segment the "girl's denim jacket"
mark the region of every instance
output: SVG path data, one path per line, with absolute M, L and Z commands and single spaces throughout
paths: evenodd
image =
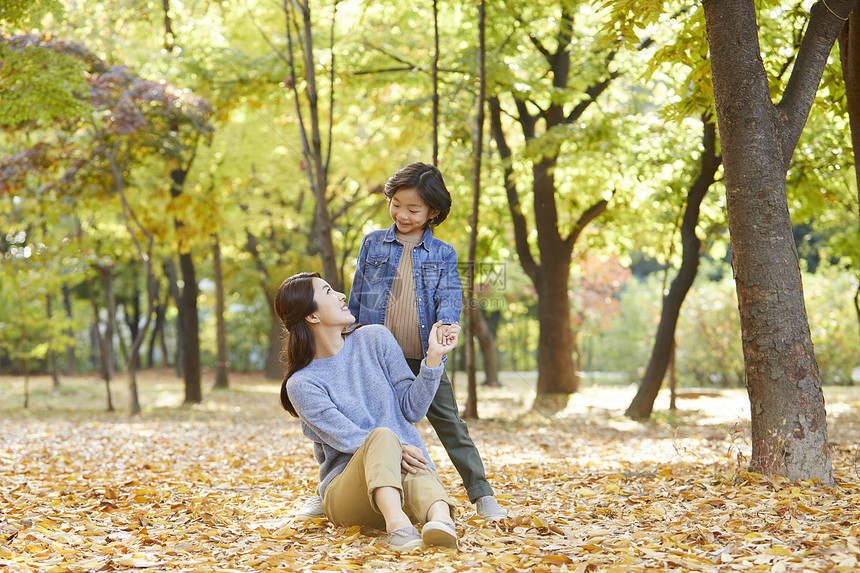
M 462 307 L 462 285 L 458 270 L 458 261 L 455 249 L 443 241 L 434 238 L 429 226 L 418 244 L 412 251 L 413 265 L 420 332 L 424 353 L 427 354 L 430 329 L 435 322 L 440 320 L 446 324 L 458 322 Z M 360 324 L 384 324 L 389 298 L 404 247 L 395 235 L 395 224 L 388 229 L 373 231 L 365 236 L 361 245 L 349 297 L 348 308 Z

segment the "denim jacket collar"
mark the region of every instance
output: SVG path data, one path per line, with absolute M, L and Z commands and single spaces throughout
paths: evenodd
M 431 226 L 428 225 L 420 241 L 417 246 L 422 246 L 425 250 L 430 251 L 428 244 L 432 241 L 433 237 Z M 396 223 L 393 223 L 390 228 L 386 232 L 382 242 L 393 242 L 395 241 L 400 242 L 396 235 Z

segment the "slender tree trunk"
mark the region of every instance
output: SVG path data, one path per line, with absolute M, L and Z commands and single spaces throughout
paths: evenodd
M 669 361 L 669 373 L 670 395 L 670 404 L 669 409 L 674 412 L 676 409 L 677 388 L 676 371 L 676 346 L 673 340 L 672 350 Z
M 73 327 L 69 326 L 66 333 L 70 342 L 66 348 L 66 356 L 65 365 L 62 373 L 68 376 L 73 375 L 76 371 L 75 339 Z M 67 318 L 73 324 L 73 316 L 70 289 L 67 283 L 63 283 L 62 289 L 63 295 L 63 303 Z
M 126 324 L 130 332 L 130 340 L 133 341 L 137 338 L 140 328 L 141 311 L 140 304 L 140 289 L 135 279 L 131 291 L 131 304 L 124 304 L 123 306 Z M 130 349 L 128 359 L 131 366 L 131 351 Z M 139 364 L 135 362 L 134 367 L 138 368 Z
M 111 379 L 116 371 L 116 359 L 114 349 L 114 334 L 117 330 L 116 309 L 116 302 L 113 284 L 112 268 L 107 266 L 100 266 L 105 300 L 105 305 L 107 312 L 107 322 L 104 335 L 106 344 L 106 355 L 109 372 L 109 376 Z
M 433 58 L 431 66 L 432 100 L 432 162 L 433 166 L 438 166 L 439 144 L 438 144 L 439 110 L 438 73 L 439 48 L 438 0 L 433 0 L 432 6 L 433 12 L 434 47 Z
M 155 352 L 156 346 L 161 339 L 163 345 L 164 338 L 163 333 L 165 319 L 166 305 L 161 297 L 160 288 L 160 284 L 157 280 L 154 286 L 155 294 L 155 323 L 149 339 L 147 354 L 147 362 L 148 368 L 155 368 Z M 162 348 L 162 367 L 166 366 L 166 348 Z
M 176 332 L 176 348 L 174 362 L 173 361 L 176 376 L 180 378 L 183 377 L 184 363 L 184 323 L 182 299 L 178 284 L 178 275 L 175 262 L 172 256 L 165 260 L 164 265 L 165 274 L 168 280 L 170 296 L 173 300 L 174 304 L 177 309 Z
M 281 361 L 280 357 L 283 340 L 284 330 L 281 322 L 272 310 L 270 317 L 269 343 L 266 364 L 266 378 L 273 380 L 282 380 L 285 373 L 284 365 Z
M 287 18 L 286 25 L 291 73 L 295 78 L 295 69 L 293 65 L 293 48 L 291 24 L 292 9 L 297 9 L 301 12 L 303 31 L 302 35 L 305 82 L 305 93 L 307 98 L 311 132 L 309 138 L 305 129 L 298 92 L 293 81 L 293 87 L 300 134 L 302 140 L 304 157 L 308 166 L 308 175 L 311 187 L 315 197 L 315 214 L 317 242 L 322 257 L 323 271 L 326 279 L 335 290 L 343 291 L 342 278 L 339 273 L 332 237 L 331 222 L 328 210 L 327 184 L 328 180 L 328 160 L 323 157 L 318 104 L 318 96 L 316 80 L 316 63 L 314 59 L 313 42 L 314 38 L 309 1 L 284 2 L 284 11 Z M 330 121 L 328 135 L 330 143 L 332 138 L 332 126 Z M 329 88 L 334 91 L 334 83 Z M 333 108 L 333 96 L 330 103 Z
M 215 281 L 216 301 L 215 315 L 216 319 L 216 335 L 217 347 L 215 388 L 224 389 L 229 387 L 229 380 L 228 376 L 229 366 L 226 338 L 226 328 L 224 316 L 225 308 L 223 277 L 221 262 L 221 251 L 218 236 L 214 234 L 212 247 L 213 257 L 213 272 Z
M 478 308 L 475 313 L 475 321 L 474 325 L 475 335 L 478 340 L 484 364 L 485 376 L 483 385 L 493 387 L 499 387 L 499 358 L 494 335 L 491 331 L 483 315 Z
M 100 321 L 98 304 L 89 276 L 86 276 L 86 287 L 93 311 L 93 333 L 97 343 L 98 349 L 101 376 L 105 383 L 106 397 L 106 409 L 109 413 L 114 411 L 110 384 L 112 376 L 112 371 L 110 365 L 110 349 L 105 336 L 100 333 Z
M 860 149 L 860 12 L 854 10 L 843 27 L 839 37 L 840 56 L 846 92 L 851 138 L 854 157 L 855 174 L 858 196 L 858 205 L 860 205 L 860 162 L 858 162 L 858 153 Z M 860 281 L 854 297 L 854 304 L 858 327 L 860 330 Z M 860 213 L 858 213 L 858 235 L 860 238 Z
M 25 410 L 29 409 L 30 389 L 29 360 L 24 360 L 24 400 L 23 407 Z
M 681 228 L 682 260 L 678 273 L 672 283 L 668 294 L 664 297 L 662 313 L 649 363 L 636 395 L 625 413 L 629 417 L 636 419 L 648 419 L 653 411 L 653 406 L 662 384 L 673 351 L 676 326 L 683 302 L 696 277 L 700 258 L 701 242 L 696 233 L 701 202 L 714 181 L 721 159 L 716 152 L 716 135 L 715 124 L 708 118 L 703 118 L 704 129 L 703 142 L 704 149 L 701 159 L 700 171 L 688 194 Z
M 785 476 L 792 480 L 817 479 L 830 486 L 833 480 L 820 375 L 811 340 L 798 261 L 787 202 L 785 177 L 790 160 L 807 118 L 829 53 L 843 24 L 839 14 L 849 15 L 855 0 L 828 0 L 827 6 L 818 1 L 810 10 L 810 19 L 781 102 L 774 106 L 759 46 L 755 3 L 751 0 L 703 0 L 725 176 L 729 228 L 732 245 L 732 262 L 737 288 L 747 386 L 751 404 L 752 438 L 751 470 L 763 473 Z
M 58 363 L 53 336 L 49 337 L 49 346 L 47 354 L 48 365 L 52 380 L 53 389 L 58 389 L 61 385 L 60 381 Z M 53 322 L 53 297 L 49 293 L 46 297 L 46 312 L 49 323 Z
M 486 86 L 485 57 L 485 12 L 484 0 L 478 2 L 478 51 L 479 85 L 477 101 L 477 110 L 475 128 L 475 143 L 473 161 L 472 211 L 470 218 L 470 227 L 467 266 L 468 272 L 466 285 L 465 306 L 465 366 L 467 377 L 467 400 L 464 415 L 466 419 L 478 419 L 477 400 L 477 391 L 474 338 L 478 311 L 477 302 L 474 296 L 477 250 L 477 237 L 479 217 L 481 174 L 483 148 L 484 106 Z

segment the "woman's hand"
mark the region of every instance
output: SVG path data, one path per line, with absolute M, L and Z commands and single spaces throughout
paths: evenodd
M 457 346 L 460 329 L 459 323 L 455 323 L 448 325 L 444 325 L 441 321 L 437 321 L 431 328 L 428 340 L 429 349 L 426 359 L 426 363 L 428 367 L 435 368 L 441 364 L 441 358 Z
M 428 466 L 428 460 L 424 458 L 422 450 L 416 446 L 408 445 L 402 445 L 402 455 L 401 470 L 403 474 L 409 473 L 414 475 L 420 469 L 426 469 Z

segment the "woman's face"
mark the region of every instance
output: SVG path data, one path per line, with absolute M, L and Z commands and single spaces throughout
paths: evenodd
M 355 319 L 348 309 L 345 295 L 332 289 L 326 281 L 320 278 L 314 277 L 312 280 L 314 288 L 314 299 L 317 305 L 317 310 L 311 315 L 319 319 L 319 324 L 330 326 L 338 326 L 343 327 L 351 325 Z

